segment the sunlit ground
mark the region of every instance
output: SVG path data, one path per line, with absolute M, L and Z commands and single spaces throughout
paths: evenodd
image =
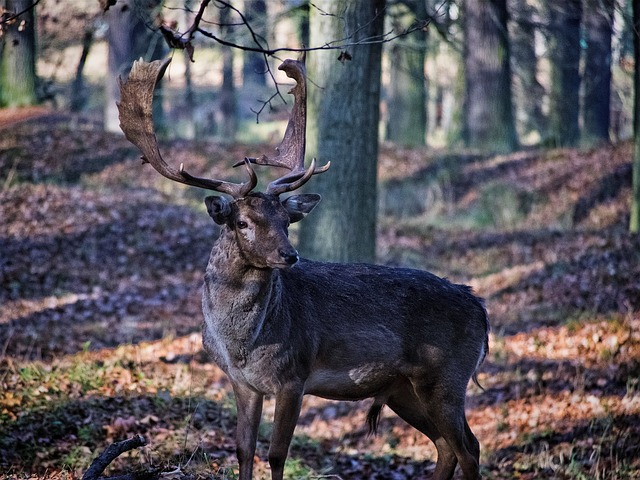
M 112 466 L 111 473 L 154 466 L 181 476 L 235 478 L 235 406 L 227 379 L 207 359 L 201 348 L 200 290 L 202 274 L 216 230 L 202 206 L 202 193 L 171 184 L 139 165 L 136 151 L 122 138 L 102 134 L 97 124 L 55 114 L 13 125 L 9 135 L 0 135 L 0 430 L 0 464 L 6 478 L 76 478 L 109 443 L 142 433 L 150 444 L 120 457 Z M 491 351 L 478 376 L 484 389 L 469 388 L 467 416 L 482 445 L 483 474 L 488 478 L 595 478 L 606 479 L 639 478 L 640 441 L 640 239 L 626 233 L 629 188 L 623 174 L 630 158 L 628 145 L 583 153 L 572 150 L 521 153 L 486 160 L 471 154 L 435 157 L 425 151 L 383 148 L 381 171 L 378 249 L 380 263 L 425 268 L 458 282 L 469 283 L 485 298 L 492 320 Z M 435 450 L 429 441 L 385 409 L 378 437 L 368 437 L 365 416 L 370 402 L 342 403 L 306 398 L 289 459 L 288 478 L 428 478 L 434 469 Z M 172 162 L 188 164 L 193 174 L 232 175 L 225 167 L 259 146 L 203 144 L 191 152 L 183 141 L 163 146 Z M 261 478 L 268 473 L 266 457 L 274 401 L 267 400 L 256 461 L 256 472 Z M 609 179 L 609 190 L 602 194 L 603 179 Z

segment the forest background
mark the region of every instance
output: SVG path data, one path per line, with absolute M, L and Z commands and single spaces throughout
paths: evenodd
M 323 205 L 291 233 L 306 256 L 336 260 L 361 260 L 427 269 L 474 287 L 486 299 L 492 322 L 491 352 L 479 375 L 485 390 L 469 389 L 468 417 L 482 444 L 483 475 L 490 478 L 640 478 L 640 245 L 638 219 L 634 120 L 638 49 L 637 2 L 605 0 L 383 1 L 115 1 L 1 0 L 0 5 L 0 375 L 0 466 L 7 478 L 75 478 L 109 443 L 143 433 L 149 445 L 120 457 L 111 467 L 112 474 L 141 468 L 183 477 L 234 478 L 233 429 L 235 410 L 229 384 L 201 351 L 200 281 L 216 231 L 202 207 L 202 193 L 171 184 L 136 161 L 139 154 L 120 134 L 115 107 L 118 75 L 125 76 L 133 59 L 174 57 L 153 111 L 165 158 L 199 175 L 228 178 L 239 175 L 229 166 L 244 157 L 272 152 L 281 139 L 290 106 L 288 80 L 276 70 L 281 60 L 308 48 L 310 156 L 332 163 L 332 171 L 311 186 L 323 194 Z M 307 398 L 287 469 L 290 478 L 429 478 L 436 452 L 426 439 L 386 411 L 378 437 L 367 437 L 364 419 L 367 403 L 337 403 Z M 256 469 L 265 475 L 272 404 L 261 432 Z

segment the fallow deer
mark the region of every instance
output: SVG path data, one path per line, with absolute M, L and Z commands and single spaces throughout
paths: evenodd
M 142 151 L 143 159 L 162 175 L 177 182 L 220 192 L 226 196 L 209 196 L 204 200 L 209 214 L 222 230 L 212 249 L 204 278 L 203 301 L 203 346 L 230 379 L 237 403 L 237 452 L 240 480 L 250 480 L 264 395 L 275 396 L 275 418 L 268 455 L 273 480 L 281 480 L 288 451 L 305 393 L 336 400 L 374 399 L 366 419 L 374 432 L 384 404 L 434 442 L 438 453 L 433 479 L 451 479 L 458 463 L 466 480 L 479 479 L 479 444 L 465 417 L 466 389 L 487 353 L 489 324 L 484 304 L 467 286 L 457 285 L 425 271 L 364 264 L 335 264 L 301 259 L 288 238 L 288 226 L 306 216 L 321 199 L 317 194 L 281 196 L 299 188 L 313 176 L 327 171 L 329 164 L 317 168 L 315 158 L 305 170 L 306 78 L 304 63 L 287 59 L 279 68 L 296 81 L 293 110 L 284 137 L 275 157 L 244 158 L 248 181 L 241 183 L 195 177 L 166 163 L 161 156 L 154 132 L 151 103 L 155 86 L 170 62 L 135 63 L 127 80 L 121 81 L 120 122 L 126 137 Z M 252 192 L 258 182 L 252 164 L 285 168 L 288 173 L 269 184 L 264 193 Z

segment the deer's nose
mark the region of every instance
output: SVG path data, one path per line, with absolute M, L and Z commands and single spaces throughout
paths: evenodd
M 296 250 L 293 249 L 289 250 L 281 249 L 280 248 L 279 253 L 281 257 L 284 261 L 286 263 L 289 265 L 293 265 L 298 262 L 299 258 L 298 253 Z

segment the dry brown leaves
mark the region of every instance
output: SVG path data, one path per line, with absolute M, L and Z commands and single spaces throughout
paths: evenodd
M 138 163 L 136 152 L 122 139 L 102 134 L 96 124 L 86 119 L 58 116 L 3 127 L 0 142 L 0 227 L 0 466 L 11 477 L 71 478 L 78 475 L 107 443 L 135 434 L 145 434 L 151 445 L 117 460 L 112 471 L 124 471 L 137 464 L 161 466 L 202 478 L 230 478 L 235 464 L 233 435 L 235 415 L 230 386 L 222 373 L 208 362 L 201 348 L 200 284 L 215 229 L 200 205 L 200 194 L 169 184 Z M 536 202 L 522 228 L 505 230 L 426 229 L 420 232 L 390 223 L 380 232 L 381 262 L 396 263 L 401 259 L 473 285 L 486 298 L 493 325 L 490 354 L 479 375 L 485 390 L 469 389 L 468 420 L 481 442 L 483 470 L 488 478 L 638 478 L 640 474 L 640 239 L 625 233 L 625 171 L 629 146 L 590 151 L 527 152 L 482 161 L 482 156 L 465 155 L 461 174 L 451 184 L 456 205 L 471 205 L 486 182 L 505 178 L 534 195 L 551 196 L 551 205 Z M 299 467 L 299 476 L 338 474 L 343 478 L 427 479 L 434 469 L 435 449 L 425 437 L 385 410 L 378 437 L 368 437 L 364 422 L 368 401 L 352 404 L 306 398 L 291 453 L 292 465 Z M 167 160 L 185 163 L 194 174 L 228 177 L 230 164 L 244 156 L 261 154 L 265 149 L 176 142 L 165 146 Z M 436 172 L 424 152 L 384 149 L 380 176 L 390 178 L 400 172 L 424 175 Z M 274 404 L 269 398 L 259 442 L 256 472 L 267 474 L 266 450 Z M 563 215 L 574 218 L 572 229 L 560 222 Z

